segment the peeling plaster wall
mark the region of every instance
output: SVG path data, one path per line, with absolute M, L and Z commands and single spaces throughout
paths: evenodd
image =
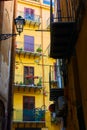
M 9 39 L 0 41 L 0 97 L 2 97 L 3 98 L 5 102 L 5 106 L 7 106 L 6 103 L 7 105 L 8 95 L 9 81 L 10 69 L 10 65 L 11 49 L 12 40 L 10 37 Z M 12 29 L 13 13 L 13 1 L 5 1 L 3 2 L 4 1 L 0 2 L 0 20 L 1 18 L 0 23 L 0 33 L 5 34 L 12 33 Z

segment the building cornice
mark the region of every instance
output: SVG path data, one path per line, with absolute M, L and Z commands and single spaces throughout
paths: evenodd
M 36 7 L 41 8 L 48 10 L 50 10 L 50 6 L 42 4 L 42 3 L 34 1 L 35 0 L 18 0 L 18 3 L 28 5 Z

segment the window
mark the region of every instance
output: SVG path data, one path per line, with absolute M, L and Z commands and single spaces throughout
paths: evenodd
M 63 88 L 64 87 L 63 84 L 63 79 L 61 71 L 61 67 L 60 60 L 58 64 L 57 62 L 54 66 L 55 66 L 55 77 L 57 81 L 57 84 L 58 88 Z
M 24 96 L 23 99 L 23 109 L 26 109 L 31 110 L 35 108 L 35 97 L 33 96 Z
M 28 8 L 24 8 L 24 18 L 27 20 L 34 20 L 34 9 Z
M 31 36 L 24 35 L 24 49 L 25 51 L 29 51 L 34 52 L 34 38 L 35 37 Z
M 30 67 L 26 66 L 24 68 L 24 83 L 27 85 L 33 85 L 34 83 L 34 77 L 33 79 L 34 75 L 34 67 Z

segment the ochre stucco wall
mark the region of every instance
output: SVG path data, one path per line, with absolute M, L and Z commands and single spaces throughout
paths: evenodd
M 68 65 L 68 83 L 66 87 L 67 92 L 66 90 L 68 97 L 67 95 L 68 104 L 69 108 L 68 106 L 68 116 L 67 121 L 68 127 L 67 125 L 67 130 L 71 129 L 72 130 L 79 130 L 79 126 L 77 116 L 77 112 L 76 108 L 79 107 L 78 104 L 79 103 L 81 103 L 83 108 L 83 112 L 84 116 L 86 129 L 87 129 L 87 6 L 86 8 L 83 19 L 82 26 L 80 31 L 79 36 L 77 40 L 76 47 L 75 45 L 76 51 L 76 55 L 74 55 L 71 59 L 69 64 Z
M 86 10 L 83 20 L 81 31 L 79 35 L 79 36 L 76 47 L 77 60 L 78 64 L 79 77 L 80 85 L 81 92 L 82 98 L 83 107 L 85 120 L 86 126 L 86 130 L 87 128 L 87 7 Z

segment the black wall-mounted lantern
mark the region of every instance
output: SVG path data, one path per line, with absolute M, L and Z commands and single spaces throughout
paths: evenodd
M 18 16 L 15 20 L 14 18 L 14 22 L 16 26 L 16 29 L 18 33 L 16 34 L 0 34 L 0 41 L 3 40 L 5 40 L 11 37 L 15 36 L 20 35 L 21 32 L 23 32 L 23 28 L 25 24 L 25 19 L 24 19 L 20 16 Z
M 20 35 L 21 32 L 23 32 L 23 28 L 25 24 L 25 19 L 24 19 L 20 16 L 18 16 L 15 20 L 14 18 L 14 22 L 16 26 L 16 29 L 19 35 Z

